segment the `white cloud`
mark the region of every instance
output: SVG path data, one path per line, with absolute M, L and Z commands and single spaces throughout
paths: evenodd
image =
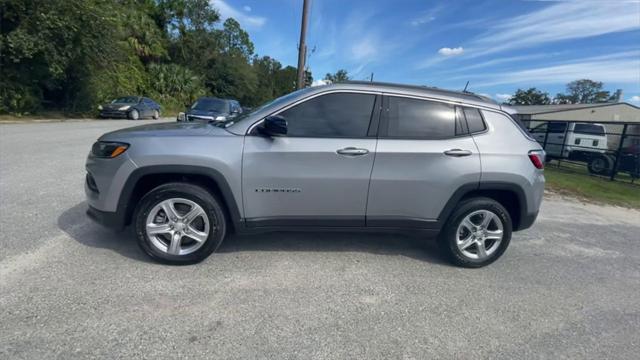
M 369 59 L 373 57 L 377 54 L 378 50 L 376 45 L 375 40 L 369 37 L 361 39 L 357 42 L 351 47 L 351 53 L 353 60 L 359 61 Z
M 562 84 L 578 79 L 586 78 L 610 83 L 637 84 L 640 77 L 640 52 L 631 51 L 583 59 L 579 61 L 570 62 L 562 64 L 517 71 L 492 73 L 464 76 L 464 78 L 477 78 L 485 81 L 475 86 L 488 86 L 506 84 L 521 84 L 525 85 L 540 84 Z
M 243 10 L 247 12 L 251 12 L 252 10 L 252 8 L 250 6 L 246 5 L 244 5 L 243 8 Z
M 639 102 L 640 104 L 640 96 L 636 95 L 637 96 L 633 96 L 630 98 L 629 99 L 630 102 Z
M 426 15 L 414 19 L 409 23 L 413 26 L 419 26 L 430 22 L 436 19 L 434 16 L 430 15 Z
M 327 80 L 314 80 L 311 85 L 313 87 L 317 86 L 321 86 L 329 84 L 331 84 L 331 82 Z
M 638 15 L 638 2 L 620 1 L 573 1 L 569 2 L 558 2 L 539 10 L 500 22 L 486 31 L 468 46 L 468 53 L 477 56 L 520 48 L 528 48 L 547 43 L 565 40 L 591 37 L 606 34 L 633 30 L 640 28 L 640 23 Z
M 506 94 L 498 93 L 494 95 L 497 100 L 504 101 L 506 101 L 510 99 L 511 99 L 512 95 L 510 94 Z
M 215 0 L 210 2 L 214 8 L 218 9 L 221 16 L 222 20 L 229 18 L 233 18 L 239 22 L 242 26 L 249 28 L 260 28 L 265 24 L 267 19 L 265 17 L 257 16 L 252 16 L 242 12 L 236 9 L 230 5 L 224 0 Z
M 459 47 L 453 48 L 446 47 L 439 49 L 438 52 L 440 55 L 447 56 L 456 56 L 461 55 L 465 52 L 464 51 L 463 47 Z

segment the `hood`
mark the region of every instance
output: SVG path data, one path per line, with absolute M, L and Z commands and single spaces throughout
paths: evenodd
M 105 109 L 117 109 L 124 106 L 128 106 L 132 107 L 138 104 L 126 103 L 110 103 L 103 105 L 104 110 Z
M 224 112 L 212 110 L 207 110 L 189 109 L 186 113 L 187 115 L 202 116 L 209 116 L 213 117 L 222 115 L 223 116 L 228 115 Z
M 201 123 L 173 122 L 171 123 L 151 124 L 127 128 L 107 133 L 100 137 L 99 140 L 105 141 L 113 141 L 122 140 L 123 138 L 144 137 L 197 136 L 203 136 L 207 135 L 216 136 L 234 136 L 224 129 L 212 125 L 207 123 Z

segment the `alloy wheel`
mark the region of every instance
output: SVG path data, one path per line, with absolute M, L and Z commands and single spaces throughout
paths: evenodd
M 488 210 L 479 210 L 466 215 L 458 227 L 456 234 L 456 245 L 459 251 L 465 256 L 471 259 L 482 260 L 487 258 L 497 251 L 503 239 L 504 234 L 503 223 L 499 216 Z
M 147 216 L 146 223 L 146 235 L 151 244 L 160 251 L 172 255 L 186 255 L 194 252 L 201 248 L 208 238 L 211 231 L 215 232 L 217 228 L 216 224 L 211 224 L 207 215 L 203 208 L 196 203 L 190 200 L 182 198 L 172 198 L 163 201 L 154 206 Z

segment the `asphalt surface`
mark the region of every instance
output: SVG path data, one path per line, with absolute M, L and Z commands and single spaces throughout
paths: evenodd
M 640 352 L 640 211 L 585 204 L 553 195 L 546 197 L 538 223 L 528 231 L 516 233 L 505 256 L 489 267 L 473 270 L 456 268 L 442 262 L 433 243 L 401 235 L 329 233 L 278 233 L 230 238 L 207 260 L 195 266 L 173 267 L 151 263 L 136 246 L 131 231 L 116 233 L 92 223 L 86 216 L 83 188 L 85 157 L 91 145 L 102 132 L 137 124 L 127 120 L 60 123 L 0 125 L 0 359 L 83 358 L 337 359 L 391 359 L 468 358 L 515 359 L 602 358 L 637 359 Z

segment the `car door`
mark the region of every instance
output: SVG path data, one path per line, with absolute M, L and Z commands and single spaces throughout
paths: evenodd
M 140 117 L 145 117 L 149 116 L 149 111 L 145 98 L 140 98 L 138 104 L 136 108 L 138 109 Z
M 432 228 L 437 226 L 440 215 L 446 204 L 458 189 L 475 187 L 479 183 L 481 171 L 479 152 L 469 131 L 462 108 L 446 103 L 416 98 L 385 95 L 375 162 L 371 178 L 366 219 L 367 226 Z M 475 126 L 475 131 L 486 131 L 486 127 Z
M 562 157 L 562 149 L 566 141 L 565 137 L 567 133 L 567 122 L 548 122 L 537 126 L 530 132 L 537 142 L 542 145 L 548 155 L 558 157 Z
M 375 154 L 377 122 L 379 118 L 380 98 L 374 93 L 334 92 L 311 96 L 276 113 L 287 121 L 287 136 L 271 137 L 260 135 L 256 125 L 245 138 L 242 179 L 243 187 L 243 205 L 248 226 L 293 225 L 310 226 L 364 226 L 368 187 Z

